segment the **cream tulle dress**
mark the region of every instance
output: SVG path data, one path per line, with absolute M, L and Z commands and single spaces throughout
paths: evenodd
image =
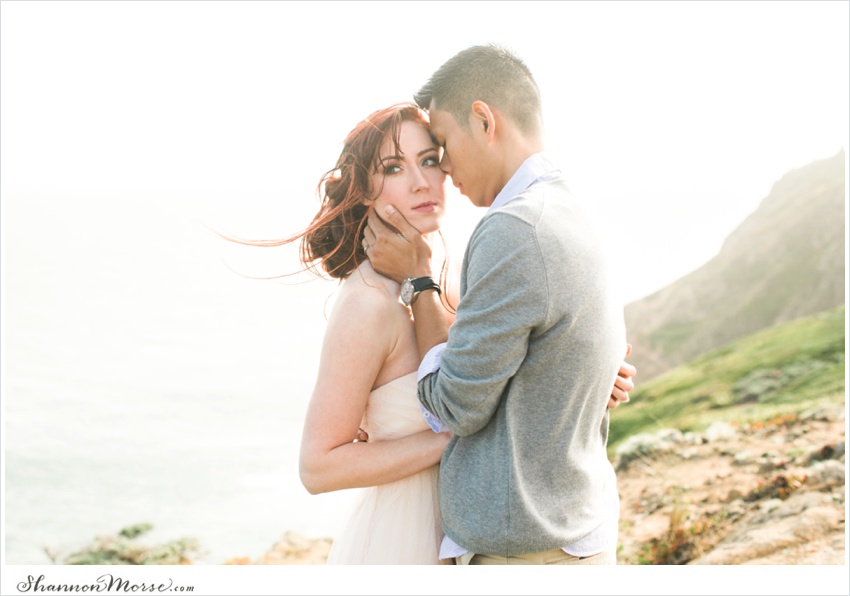
M 350 515 L 342 531 L 334 540 L 328 559 L 328 564 L 439 564 L 438 555 L 442 535 L 437 483 L 439 466 L 435 465 L 412 476 L 390 483 L 358 490 Z M 397 439 L 429 428 L 422 416 L 417 397 L 417 374 L 414 372 L 385 384 L 371 392 L 361 427 L 368 433 L 370 442 Z

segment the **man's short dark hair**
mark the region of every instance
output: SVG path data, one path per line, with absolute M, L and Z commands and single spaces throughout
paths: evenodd
M 460 52 L 443 64 L 414 96 L 414 100 L 421 108 L 428 110 L 433 102 L 435 108 L 451 113 L 461 126 L 468 127 L 468 117 L 473 101 L 480 100 L 497 109 L 510 118 L 526 133 L 539 133 L 542 123 L 540 92 L 529 69 L 523 61 L 506 48 L 493 44 L 470 47 Z

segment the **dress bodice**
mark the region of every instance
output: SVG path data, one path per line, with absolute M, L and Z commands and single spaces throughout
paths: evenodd
M 395 439 L 413 434 L 417 432 L 430 429 L 422 415 L 417 396 L 417 373 L 413 372 L 395 379 L 375 389 L 370 393 L 361 426 L 368 434 L 370 441 Z
M 360 489 L 344 528 L 335 538 L 328 560 L 328 564 L 439 564 L 438 553 L 442 536 L 438 489 L 439 465 L 434 465 L 421 471 L 395 481 Z M 369 396 L 361 426 L 369 435 L 369 442 L 399 439 L 429 428 L 422 415 L 417 396 L 417 373 L 413 372 L 393 380 L 372 391 Z

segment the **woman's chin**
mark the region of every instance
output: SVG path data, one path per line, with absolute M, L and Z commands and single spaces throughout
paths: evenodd
M 435 217 L 424 218 L 421 220 L 410 223 L 423 235 L 427 235 L 436 232 L 441 228 L 443 221 L 443 216 Z

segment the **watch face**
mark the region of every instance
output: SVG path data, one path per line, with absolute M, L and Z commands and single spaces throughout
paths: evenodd
M 401 286 L 401 297 L 402 301 L 405 305 L 409 305 L 414 295 L 414 289 L 411 279 L 406 279 L 408 280 L 404 280 Z

